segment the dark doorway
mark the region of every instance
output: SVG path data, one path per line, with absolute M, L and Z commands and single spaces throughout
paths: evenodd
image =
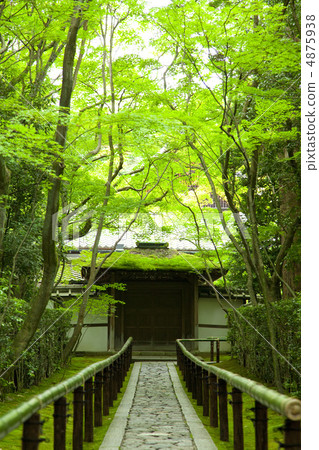
M 158 350 L 175 349 L 175 342 L 177 338 L 189 336 L 193 334 L 193 299 L 190 294 L 191 290 L 191 284 L 185 281 L 152 281 L 131 281 L 127 283 L 127 289 L 125 292 L 125 304 L 122 309 L 121 316 L 122 333 L 124 330 L 124 340 L 131 336 L 134 338 L 134 349 L 153 350 Z

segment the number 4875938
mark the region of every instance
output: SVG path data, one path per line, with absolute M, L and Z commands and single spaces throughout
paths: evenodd
M 314 19 L 315 21 L 315 16 L 313 15 L 307 15 L 306 18 L 307 22 L 306 23 L 306 64 L 308 64 L 311 68 L 315 61 L 315 46 L 314 48 L 315 42 L 315 24 Z M 308 45 L 308 44 L 312 44 L 313 46 Z

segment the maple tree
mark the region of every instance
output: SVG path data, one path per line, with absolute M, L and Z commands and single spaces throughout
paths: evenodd
M 218 255 L 225 286 L 247 288 L 252 304 L 263 302 L 268 306 L 268 326 L 272 330 L 270 307 L 273 301 L 295 295 L 300 289 L 299 271 L 300 251 L 300 137 L 299 110 L 300 6 L 298 1 L 244 1 L 236 3 L 225 1 L 206 2 L 193 0 L 173 1 L 167 6 L 148 9 L 139 1 L 112 1 L 102 6 L 98 1 L 35 2 L 0 2 L 1 129 L 0 150 L 0 253 L 3 282 L 1 320 L 6 320 L 7 305 L 16 295 L 30 302 L 30 311 L 13 344 L 13 357 L 18 358 L 30 342 L 56 283 L 59 265 L 66 251 L 66 242 L 75 233 L 76 221 L 80 221 L 79 236 L 97 230 L 90 263 L 91 269 L 87 292 L 84 296 L 74 333 L 65 351 L 66 359 L 76 344 L 82 326 L 90 289 L 98 272 L 97 255 L 102 230 L 116 228 L 119 216 L 127 217 L 126 229 L 138 227 L 143 213 L 147 216 L 150 210 L 183 218 L 183 210 L 192 219 L 185 224 L 189 237 L 200 250 L 203 239 L 210 240 Z M 208 203 L 215 205 L 213 224 L 208 218 Z M 29 254 L 35 262 L 28 272 L 24 263 Z M 228 203 L 228 211 L 221 207 L 221 199 Z M 32 290 L 23 289 L 27 279 Z M 274 329 L 271 333 L 273 345 L 275 341 Z M 18 237 L 14 244 L 9 235 Z M 170 222 L 168 230 L 177 225 Z

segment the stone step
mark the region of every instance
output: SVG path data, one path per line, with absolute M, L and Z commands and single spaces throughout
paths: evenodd
M 176 361 L 176 352 L 174 351 L 133 351 L 132 358 L 134 362 L 139 361 Z
M 148 356 L 144 356 L 140 355 L 141 356 L 133 356 L 132 358 L 133 362 L 143 362 L 152 361 L 157 362 L 155 361 L 162 362 L 166 362 L 164 361 L 170 362 L 168 361 L 176 362 L 177 358 L 173 356 L 151 356 L 153 355 Z
M 153 356 L 169 356 L 176 355 L 176 351 L 174 350 L 134 350 L 134 348 L 132 353 L 134 357 L 134 355 Z

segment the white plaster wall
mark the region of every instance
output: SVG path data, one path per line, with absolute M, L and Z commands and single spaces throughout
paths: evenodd
M 199 298 L 198 303 L 198 324 L 201 325 L 227 325 L 227 320 L 225 312 L 221 307 L 218 302 L 216 298 Z M 198 326 L 198 338 L 217 337 L 227 337 L 228 332 L 228 328 L 214 328 L 202 327 Z M 203 352 L 210 352 L 210 343 L 199 343 L 199 350 Z M 223 352 L 230 351 L 230 344 L 226 342 L 220 342 L 220 350 Z M 242 305 L 242 301 L 235 301 L 232 303 L 236 308 Z M 223 301 L 223 306 L 227 309 L 231 308 L 229 304 L 225 301 Z
M 82 335 L 78 346 L 76 351 L 95 352 L 107 352 L 108 348 L 108 326 L 102 326 L 100 327 L 82 327 Z M 85 323 L 91 323 L 95 324 L 102 323 L 107 323 L 108 319 L 107 317 L 101 317 L 97 315 L 88 315 L 85 320 Z M 76 320 L 72 320 L 72 324 L 76 322 Z

